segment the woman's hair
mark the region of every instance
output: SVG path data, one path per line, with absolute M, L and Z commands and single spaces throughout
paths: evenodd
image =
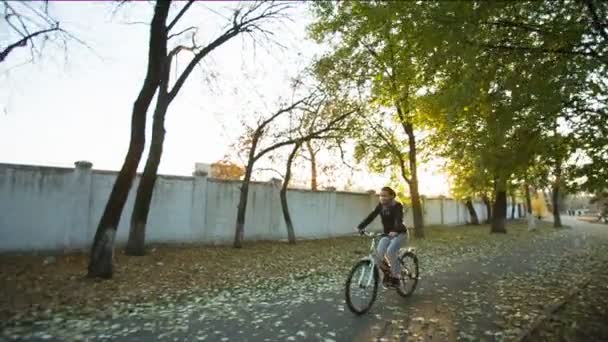
M 389 193 L 392 197 L 396 197 L 396 192 L 391 188 L 386 186 L 381 189 L 381 191 L 383 191 Z

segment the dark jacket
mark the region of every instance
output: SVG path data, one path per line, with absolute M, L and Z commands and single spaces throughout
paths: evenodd
M 406 232 L 406 228 L 403 222 L 403 208 L 402 204 L 398 202 L 392 203 L 394 204 L 384 207 L 380 202 L 376 207 L 357 227 L 361 230 L 368 226 L 380 213 L 385 235 L 391 232 L 404 233 Z

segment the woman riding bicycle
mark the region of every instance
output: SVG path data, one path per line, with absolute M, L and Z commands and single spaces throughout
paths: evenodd
M 391 276 L 387 282 L 394 286 L 399 286 L 400 282 L 400 264 L 398 260 L 398 254 L 402 241 L 406 239 L 406 228 L 403 222 L 403 205 L 395 200 L 396 194 L 392 188 L 388 187 L 382 187 L 379 198 L 380 202 L 372 212 L 358 225 L 357 229 L 362 233 L 367 226 L 380 214 L 385 236 L 379 241 L 377 248 L 376 259 L 376 265 L 383 265 L 382 261 L 386 253 L 391 267 Z

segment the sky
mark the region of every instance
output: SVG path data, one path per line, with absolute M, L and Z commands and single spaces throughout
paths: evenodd
M 61 22 L 62 27 L 86 43 L 88 48 L 72 40 L 66 49 L 48 43 L 40 57 L 29 63 L 29 49 L 23 48 L 10 55 L 0 68 L 0 162 L 71 167 L 76 160 L 91 160 L 95 169 L 118 170 L 122 164 L 128 146 L 132 105 L 142 83 L 147 63 L 148 26 L 153 8 L 149 3 L 141 2 L 125 5 L 117 9 L 115 4 L 104 2 L 50 2 L 50 13 Z M 323 47 L 307 39 L 306 28 L 312 19 L 305 5 L 297 5 L 289 12 L 291 19 L 266 26 L 275 34 L 271 37 L 281 45 L 245 37 L 235 38 L 211 53 L 199 69 L 195 70 L 168 111 L 165 128 L 167 132 L 159 174 L 191 175 L 196 162 L 210 163 L 221 159 L 243 131 L 243 123 L 252 123 L 256 118 L 277 108 L 279 101 L 290 94 L 289 80 L 300 72 L 314 57 L 323 53 Z M 199 27 L 197 38 L 201 44 L 207 43 L 219 34 L 226 22 L 224 16 L 238 3 L 222 2 L 197 2 L 182 20 L 175 31 L 191 26 Z M 419 169 L 421 192 L 428 195 L 448 194 L 447 178 L 435 165 L 424 165 Z M 362 169 L 352 174 L 343 170 L 346 176 L 325 182 L 338 182 L 348 177 L 356 189 L 377 189 L 389 181 L 385 175 L 374 175 Z M 180 56 L 177 61 L 177 72 L 185 66 L 190 56 Z M 0 29 L 0 42 L 11 39 L 4 24 Z M 309 171 L 302 169 L 295 173 L 304 181 Z M 182 6 L 180 2 L 171 12 L 170 17 Z M 149 114 L 148 134 L 152 121 Z M 281 169 L 281 165 L 267 165 Z

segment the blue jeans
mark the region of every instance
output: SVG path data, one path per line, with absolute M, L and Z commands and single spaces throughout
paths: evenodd
M 386 254 L 388 259 L 391 266 L 391 273 L 393 277 L 399 277 L 400 273 L 400 264 L 398 258 L 399 249 L 400 249 L 402 241 L 406 239 L 407 234 L 403 233 L 391 238 L 387 236 L 380 239 L 377 247 L 376 262 L 379 266 L 381 264 L 385 254 Z

